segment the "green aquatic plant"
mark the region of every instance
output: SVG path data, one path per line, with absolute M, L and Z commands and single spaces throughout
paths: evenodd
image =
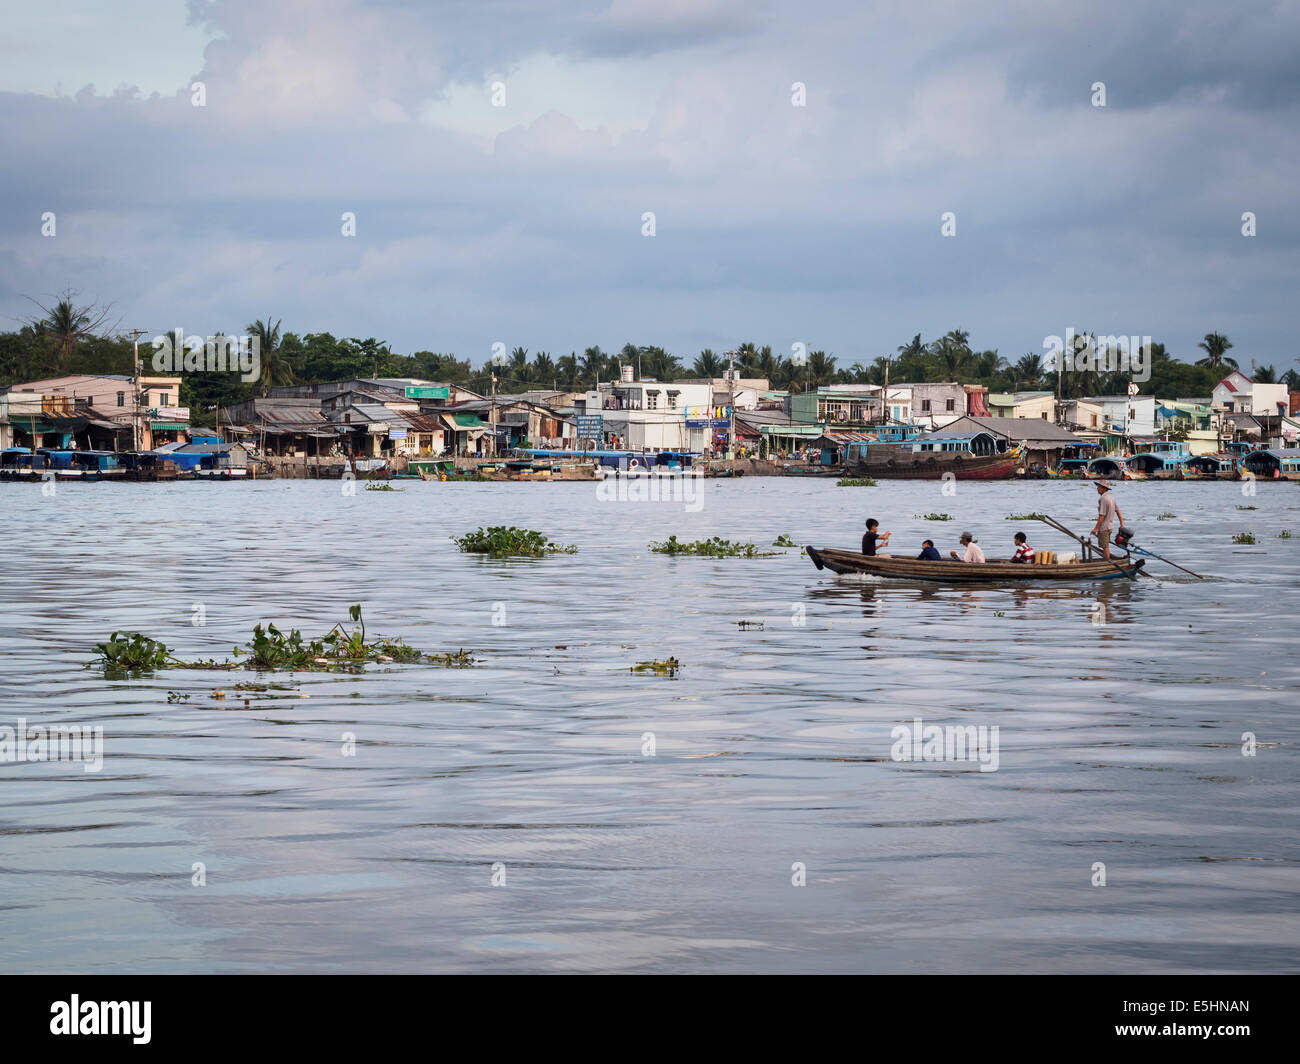
M 1284 539 L 1288 539 L 1293 538 L 1293 533 L 1289 530 L 1283 530 L 1277 534 L 1277 538 Z
M 400 490 L 385 482 L 368 482 L 364 490 L 371 491 L 386 491 L 390 492 Z
M 1237 505 L 1237 510 L 1247 511 L 1251 511 L 1258 510 L 1258 506 L 1252 505 Z
M 1006 516 L 1005 520 L 1042 520 L 1046 515 L 1035 512 L 1034 513 L 1018 514 L 1010 514 Z
M 877 486 L 877 481 L 869 477 L 847 477 L 839 479 L 836 483 L 836 486 L 845 487 L 866 487 Z
M 1254 534 L 1250 532 L 1242 532 L 1233 536 L 1232 541 L 1235 544 L 1247 545 L 1257 543 L 1256 538 Z
M 485 554 L 494 557 L 516 556 L 537 557 L 552 553 L 575 554 L 578 549 L 576 545 L 563 545 L 549 540 L 542 532 L 509 526 L 493 526 L 479 529 L 459 537 L 451 537 L 460 551 L 467 553 Z
M 673 656 L 665 660 L 659 661 L 637 662 L 629 671 L 636 673 L 675 676 L 680 668 L 678 660 Z
M 795 547 L 797 545 L 788 534 L 780 534 L 772 545 L 779 547 Z
M 653 552 L 675 556 L 732 557 L 744 557 L 749 558 L 774 556 L 777 552 L 761 551 L 751 542 L 744 543 L 727 541 L 719 537 L 691 542 L 679 542 L 674 534 L 668 540 L 661 542 L 651 542 L 648 549 Z
M 760 621 L 740 620 L 735 622 L 742 631 L 747 630 L 764 630 L 764 622 Z
M 120 632 L 114 631 L 106 643 L 96 644 L 100 663 L 109 668 L 126 671 L 150 671 L 167 667 L 175 660 L 165 644 L 136 632 Z
M 1167 520 L 1176 519 L 1176 515 L 1171 512 L 1165 512 L 1158 515 L 1156 519 L 1162 521 Z
M 356 626 L 350 629 L 339 623 L 318 639 L 306 639 L 296 627 L 284 632 L 272 623 L 255 625 L 251 638 L 245 646 L 232 648 L 236 661 L 184 661 L 173 656 L 164 644 L 137 633 L 114 633 L 108 642 L 96 645 L 99 657 L 96 663 L 113 670 L 128 671 L 167 668 L 209 669 L 234 669 L 320 671 L 336 669 L 358 669 L 368 663 L 401 664 L 429 663 L 451 667 L 468 667 L 476 660 L 465 651 L 427 655 L 398 639 L 384 638 L 368 641 L 360 603 L 349 607 L 349 620 Z M 257 690 L 256 685 L 241 685 L 235 689 Z
M 476 661 L 469 652 L 462 649 L 453 653 L 433 654 L 426 656 L 429 662 L 451 668 L 466 668 L 472 666 Z
M 913 515 L 929 521 L 950 521 L 955 519 L 952 515 L 945 513 L 929 513 L 922 515 Z

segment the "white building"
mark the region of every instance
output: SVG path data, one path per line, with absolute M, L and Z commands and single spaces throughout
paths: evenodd
M 1288 411 L 1288 387 L 1283 384 L 1270 384 L 1254 382 L 1239 370 L 1234 370 L 1214 387 L 1211 404 L 1214 410 L 1220 413 L 1241 413 L 1275 415 L 1286 415 Z
M 1153 395 L 1084 396 L 1079 402 L 1100 408 L 1102 416 L 1102 430 L 1132 437 L 1155 437 L 1156 399 Z
M 713 405 L 713 386 L 711 382 L 694 383 L 626 380 L 618 383 L 601 383 L 598 390 L 586 393 L 579 413 L 586 416 L 601 416 L 601 437 L 608 443 L 617 443 L 617 449 L 639 451 L 684 450 L 702 452 L 708 448 L 716 427 L 710 423 L 721 420 Z

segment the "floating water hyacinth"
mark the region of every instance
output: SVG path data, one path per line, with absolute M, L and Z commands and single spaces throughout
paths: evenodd
M 578 549 L 576 545 L 563 545 L 549 540 L 542 532 L 509 526 L 493 526 L 479 529 L 459 537 L 451 537 L 460 551 L 467 553 L 485 554 L 495 557 L 515 556 L 538 557 L 551 553 L 575 554 Z
M 290 629 L 286 634 L 273 624 L 255 626 L 250 640 L 243 648 L 233 647 L 234 661 L 199 660 L 187 661 L 175 657 L 164 643 L 137 633 L 114 632 L 108 642 L 96 645 L 99 656 L 94 663 L 111 672 L 134 673 L 170 668 L 323 671 L 342 668 L 357 669 L 369 663 L 386 664 L 438 664 L 447 667 L 468 667 L 476 660 L 463 649 L 453 653 L 425 654 L 397 639 L 381 638 L 368 642 L 360 603 L 349 608 L 349 619 L 358 626 L 350 630 L 339 623 L 319 639 L 306 640 L 298 629 Z

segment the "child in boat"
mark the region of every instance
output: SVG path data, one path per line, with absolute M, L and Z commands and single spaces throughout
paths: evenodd
M 917 557 L 917 560 L 942 560 L 941 556 L 935 547 L 932 540 L 927 539 L 923 543 L 923 548 L 921 552 Z
M 1026 534 L 1022 532 L 1017 532 L 1014 538 L 1016 546 L 1015 552 L 1011 561 L 1017 563 L 1033 563 L 1035 559 L 1035 553 L 1033 549 L 1028 546 Z
M 866 524 L 866 531 L 862 540 L 862 554 L 869 556 L 875 556 L 877 552 L 877 543 L 887 548 L 889 539 L 892 533 L 887 531 L 882 533 L 877 531 L 879 523 L 876 519 L 867 519 Z

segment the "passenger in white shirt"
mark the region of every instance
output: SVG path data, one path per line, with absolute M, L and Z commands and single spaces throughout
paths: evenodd
M 973 535 L 969 532 L 965 532 L 960 536 L 960 541 L 965 547 L 964 556 L 959 556 L 956 551 L 949 552 L 952 559 L 969 563 L 982 563 L 986 561 L 984 553 L 980 547 L 975 543 Z

